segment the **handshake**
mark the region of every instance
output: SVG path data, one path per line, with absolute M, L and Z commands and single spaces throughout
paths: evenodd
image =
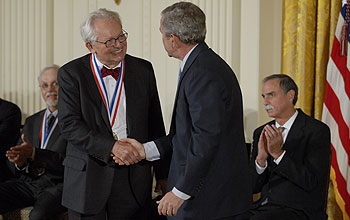
M 137 163 L 142 160 L 146 158 L 145 150 L 143 144 L 142 144 L 134 139 L 126 138 L 115 142 L 115 143 L 112 149 L 111 154 L 112 157 L 115 162 L 116 163 L 120 165 L 131 165 Z

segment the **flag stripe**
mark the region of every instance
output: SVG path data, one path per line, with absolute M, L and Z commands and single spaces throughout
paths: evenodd
M 327 121 L 328 127 L 329 125 L 331 132 L 332 130 L 331 137 L 331 142 L 333 150 L 332 161 L 333 164 L 333 159 L 337 160 L 335 161 L 337 165 L 340 164 L 341 166 L 337 168 L 342 176 L 343 177 L 350 176 L 350 171 L 349 166 L 347 166 L 349 163 L 349 154 L 346 153 L 344 148 L 340 140 L 339 134 L 339 130 L 337 122 L 334 119 L 328 110 L 327 106 L 323 106 L 323 115 L 325 115 L 324 120 Z M 345 185 L 344 184 L 343 191 L 345 192 L 347 191 L 349 195 L 350 193 L 350 187 Z
M 347 57 L 345 56 L 340 56 L 340 43 L 337 38 L 334 38 L 333 47 L 331 55 L 331 57 L 338 70 L 335 70 L 331 69 L 331 71 L 338 74 L 339 72 L 346 83 L 346 80 L 349 80 L 349 76 L 350 74 L 349 70 L 347 66 Z M 350 86 L 349 84 L 345 84 L 344 86 L 348 99 L 350 96 Z M 331 79 L 332 78 L 334 74 L 329 74 L 328 71 L 329 67 L 327 70 L 327 81 L 332 82 L 333 82 Z M 341 82 L 340 81 L 340 80 L 336 80 L 335 83 Z
M 337 130 L 331 130 L 332 132 L 336 132 L 340 134 L 339 137 L 341 141 L 342 146 L 350 146 L 349 132 L 349 128 L 346 124 L 341 114 L 340 105 L 338 98 L 335 94 L 331 87 L 329 85 L 327 81 L 326 84 L 326 93 L 324 102 L 333 118 L 337 124 L 338 126 Z M 349 156 L 350 154 L 350 149 L 345 149 L 345 154 L 346 152 Z M 350 165 L 349 162 L 348 165 Z
M 342 76 L 336 66 L 332 59 L 330 59 L 329 62 L 327 70 L 328 74 L 327 77 L 327 81 L 334 92 L 339 101 L 340 99 L 342 104 L 343 105 L 340 105 L 341 112 L 343 119 L 347 125 L 349 128 L 350 126 L 350 112 L 348 106 L 350 106 L 350 101 L 349 96 L 347 96 L 345 92 L 344 93 L 346 84 L 349 88 L 349 84 L 344 83 Z M 325 95 L 327 92 L 327 90 L 325 90 Z M 327 98 L 327 95 L 324 96 Z
M 340 13 L 333 43 L 333 47 L 327 68 L 327 75 L 325 89 L 325 95 L 323 108 L 322 119 L 330 128 L 331 132 L 331 146 L 333 151 L 332 160 L 332 179 L 334 183 L 337 200 L 339 206 L 343 212 L 344 219 L 350 216 L 350 163 L 349 159 L 350 153 L 350 136 L 349 138 L 350 119 L 350 56 L 340 56 L 341 44 L 340 40 L 342 35 L 342 29 L 345 22 L 344 18 L 346 5 L 343 0 L 343 6 Z M 349 41 L 346 41 L 348 54 L 350 46 Z M 350 38 L 349 28 L 345 34 Z
M 327 122 L 332 132 L 331 137 L 331 145 L 333 153 L 332 154 L 332 166 L 335 172 L 336 180 L 337 190 L 342 198 L 343 202 L 346 201 L 350 201 L 350 188 L 347 182 L 344 177 L 350 176 L 349 166 L 343 166 L 348 164 L 348 154 L 346 154 L 345 150 L 342 145 L 340 141 L 338 130 L 339 130 L 337 123 L 329 112 L 327 107 L 325 105 L 323 108 L 323 120 Z M 350 213 L 349 206 L 349 202 L 346 202 L 344 208 L 342 206 L 341 208 L 346 210 L 346 212 Z M 341 206 L 343 205 L 339 204 Z
M 348 193 L 346 190 L 346 181 L 342 175 L 341 175 L 337 161 L 335 158 L 336 157 L 335 152 L 333 152 L 332 159 L 332 166 L 335 172 L 336 176 L 336 180 L 339 194 L 340 194 L 345 204 L 345 211 L 348 213 L 350 213 L 350 203 L 347 201 L 350 201 L 349 191 Z M 332 148 L 334 151 L 333 145 Z

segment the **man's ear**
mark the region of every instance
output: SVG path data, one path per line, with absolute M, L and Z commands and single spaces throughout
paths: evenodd
M 85 43 L 85 45 L 91 53 L 95 53 L 95 49 L 93 47 L 92 43 L 88 41 L 88 42 Z
M 287 92 L 288 100 L 291 101 L 292 104 L 295 96 L 295 91 L 294 90 L 290 90 Z
M 172 47 L 174 48 L 176 43 L 175 37 L 176 37 L 174 34 L 170 34 L 169 38 L 171 42 Z
M 174 48 L 178 48 L 179 47 L 179 43 L 180 41 L 179 37 L 173 34 L 170 35 L 172 46 Z

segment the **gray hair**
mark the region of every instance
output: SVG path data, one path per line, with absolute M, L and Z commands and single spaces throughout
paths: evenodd
M 39 87 L 40 85 L 40 79 L 43 73 L 48 70 L 51 69 L 52 69 L 59 71 L 57 70 L 61 67 L 55 64 L 54 64 L 46 67 L 45 67 L 41 70 L 37 79 L 38 79 Z
M 95 31 L 95 29 L 93 25 L 93 21 L 98 18 L 107 19 L 114 19 L 122 26 L 121 18 L 117 12 L 111 11 L 104 8 L 100 8 L 100 9 L 90 13 L 80 27 L 80 33 L 84 42 L 90 42 L 93 44 L 95 43 L 98 36 L 97 35 Z
M 161 13 L 163 20 L 162 26 L 165 33 L 168 38 L 172 34 L 178 37 L 183 43 L 191 45 L 199 43 L 205 41 L 206 29 L 206 18 L 204 13 L 199 7 L 192 3 L 188 2 L 179 2 L 165 8 Z
M 263 83 L 273 79 L 279 79 L 280 83 L 280 87 L 286 95 L 289 92 L 287 91 L 294 90 L 295 92 L 295 93 L 293 101 L 293 105 L 295 105 L 298 99 L 298 88 L 296 84 L 293 79 L 289 76 L 284 74 L 275 74 L 268 76 L 263 79 Z

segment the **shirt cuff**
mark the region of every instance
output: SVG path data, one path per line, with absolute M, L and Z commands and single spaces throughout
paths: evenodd
M 276 159 L 272 160 L 278 165 L 279 164 L 283 157 L 286 152 L 285 149 L 282 154 Z
M 188 195 L 180 191 L 174 187 L 172 190 L 173 193 L 178 197 L 184 200 L 188 200 L 191 196 Z
M 27 164 L 21 168 L 16 165 L 18 164 L 15 164 L 16 169 L 20 171 L 22 171 L 27 170 L 28 164 Z
M 265 170 L 266 169 L 268 164 L 266 160 L 265 162 L 265 167 L 263 167 L 259 166 L 259 165 L 255 159 L 256 170 L 258 174 L 262 174 Z
M 144 144 L 143 143 L 144 147 L 146 156 L 146 160 L 149 161 L 159 160 L 160 158 L 160 154 L 157 147 L 156 148 L 156 144 L 152 141 L 150 142 L 148 142 Z

